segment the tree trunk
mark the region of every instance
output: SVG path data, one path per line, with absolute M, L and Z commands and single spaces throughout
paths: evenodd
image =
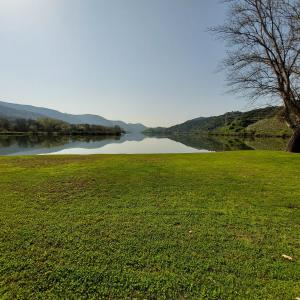
M 298 128 L 295 128 L 292 136 L 288 144 L 287 149 L 288 152 L 299 153 L 300 153 L 300 127 L 296 127 Z

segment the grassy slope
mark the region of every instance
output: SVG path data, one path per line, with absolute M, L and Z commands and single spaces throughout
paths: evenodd
M 281 119 L 279 117 L 275 116 L 275 117 L 263 119 L 247 127 L 247 130 L 253 132 L 257 135 L 265 135 L 282 136 L 284 135 L 289 136 L 292 134 L 292 130 L 288 128 L 288 127 L 285 122 Z
M 179 155 L 85 156 L 69 156 L 0 158 L 0 225 L 0 298 L 59 298 L 100 297 L 123 298 L 128 297 L 147 298 L 151 296 L 160 298 L 259 299 L 293 299 L 300 294 L 300 156 L 277 152 L 252 152 L 245 152 Z M 293 262 L 282 259 L 282 253 L 295 257 Z
M 273 137 L 287 137 L 292 135 L 292 130 L 288 128 L 285 122 L 277 116 L 272 117 L 263 119 L 256 122 L 252 124 L 245 126 L 239 121 L 237 120 L 226 126 L 219 128 L 215 131 L 216 134 L 233 135 L 247 135 Z

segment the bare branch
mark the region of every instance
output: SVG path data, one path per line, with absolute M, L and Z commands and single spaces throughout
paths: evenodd
M 229 8 L 229 12 L 227 20 L 223 25 L 211 29 L 211 31 L 227 41 L 229 50 L 227 54 L 227 58 L 223 61 L 223 67 L 227 72 L 228 83 L 232 91 L 240 93 L 245 96 L 255 99 L 262 97 L 276 97 L 281 100 L 289 114 L 288 122 L 290 122 L 291 127 L 300 127 L 300 4 L 299 0 L 226 0 L 222 2 L 227 4 Z

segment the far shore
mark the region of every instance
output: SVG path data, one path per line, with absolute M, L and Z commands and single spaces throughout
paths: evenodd
M 121 133 L 119 134 L 117 133 L 105 133 L 103 134 L 87 132 L 72 132 L 68 133 L 58 132 L 0 132 L 0 136 L 32 136 L 36 135 L 39 136 L 120 136 L 125 133 Z

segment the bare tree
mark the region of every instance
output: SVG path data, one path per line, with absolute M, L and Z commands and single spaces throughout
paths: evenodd
M 294 133 L 288 145 L 288 150 L 292 152 L 300 152 L 300 0 L 224 0 L 230 8 L 228 18 L 224 25 L 211 29 L 218 35 L 228 41 L 229 50 L 227 57 L 224 61 L 224 66 L 228 72 L 228 81 L 234 92 L 240 92 L 251 97 L 255 100 L 260 97 L 280 100 L 284 107 L 284 116 L 287 123 Z

